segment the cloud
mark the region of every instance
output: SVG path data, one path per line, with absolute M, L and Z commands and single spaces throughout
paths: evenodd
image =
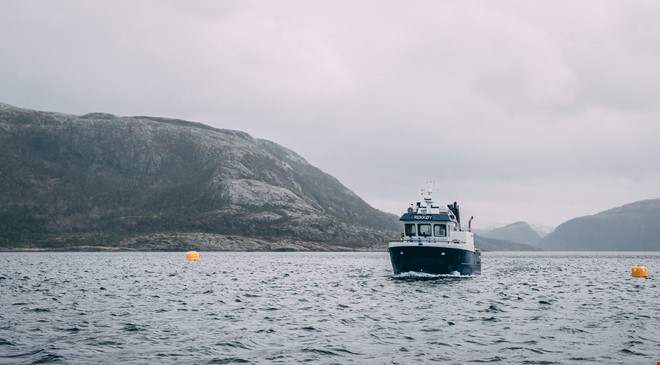
M 378 208 L 396 213 L 405 208 L 428 179 L 436 180 L 443 201 L 463 200 L 463 206 L 486 224 L 519 220 L 557 225 L 567 217 L 591 213 L 635 200 L 660 196 L 658 104 L 660 96 L 660 5 L 650 0 L 632 3 L 589 1 L 576 2 L 482 1 L 460 2 L 417 1 L 405 4 L 391 1 L 286 1 L 273 3 L 237 1 L 155 1 L 96 3 L 71 0 L 54 3 L 47 1 L 15 2 L 0 14 L 0 38 L 5 50 L 0 61 L 0 100 L 25 107 L 81 114 L 97 110 L 122 115 L 154 115 L 191 119 L 218 127 L 238 129 L 283 144 L 334 176 Z

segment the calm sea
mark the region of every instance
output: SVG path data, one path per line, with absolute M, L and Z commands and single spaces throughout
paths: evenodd
M 201 262 L 185 262 L 184 253 L 0 253 L 0 364 L 66 363 L 71 364 L 229 364 L 240 363 L 273 364 L 311 363 L 326 364 L 426 364 L 434 362 L 452 364 L 479 363 L 523 364 L 653 364 L 660 360 L 660 253 L 483 253 L 483 275 L 470 278 L 432 277 L 393 277 L 387 253 L 201 253 Z M 647 265 L 649 278 L 631 278 L 632 265 Z

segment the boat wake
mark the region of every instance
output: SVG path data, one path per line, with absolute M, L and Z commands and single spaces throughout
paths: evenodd
M 448 274 L 435 274 L 419 272 L 407 272 L 393 275 L 392 278 L 396 280 L 413 281 L 433 280 L 452 279 L 457 279 L 472 278 L 474 275 L 461 275 L 458 271 L 454 271 Z

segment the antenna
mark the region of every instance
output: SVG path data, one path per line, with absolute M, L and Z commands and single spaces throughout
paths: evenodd
M 433 183 L 435 182 L 428 180 L 427 182 L 428 188 L 426 192 L 426 197 L 425 195 L 424 199 L 427 205 L 429 208 L 433 201 L 432 202 Z M 422 189 L 422 195 L 424 195 L 424 191 Z

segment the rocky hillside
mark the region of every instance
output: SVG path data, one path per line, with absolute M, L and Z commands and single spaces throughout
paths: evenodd
M 201 124 L 181 120 L 147 117 L 120 117 L 108 114 L 94 113 L 81 116 L 36 111 L 0 104 L 0 248 L 32 248 L 119 247 L 165 249 L 179 248 L 185 236 L 185 247 L 206 247 L 240 249 L 236 242 L 250 242 L 249 249 L 343 248 L 386 247 L 386 242 L 400 230 L 396 216 L 375 210 L 331 176 L 312 166 L 294 152 L 269 141 L 256 139 L 243 132 L 217 129 Z
M 545 250 L 609 251 L 660 251 L 660 199 L 654 199 L 636 202 L 602 212 L 595 215 L 572 219 L 558 226 L 555 231 L 542 239 L 539 246 Z
M 499 240 L 503 240 L 531 245 L 536 245 L 542 238 L 525 222 L 516 222 L 481 234 L 484 237 Z

